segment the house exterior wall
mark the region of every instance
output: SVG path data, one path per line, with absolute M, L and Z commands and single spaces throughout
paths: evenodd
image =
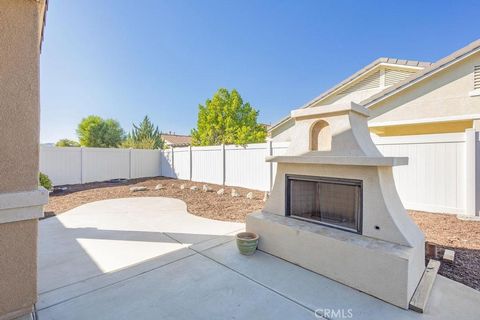
M 349 104 L 352 102 L 359 103 L 382 91 L 386 88 L 404 79 L 420 70 L 419 68 L 391 67 L 378 67 L 365 76 L 360 78 L 338 93 L 327 97 L 308 107 L 314 107 L 333 104 Z M 270 132 L 272 141 L 278 142 L 291 141 L 291 132 L 290 128 L 294 126 L 294 120 L 290 118 L 287 121 L 276 127 Z
M 2 79 L 0 89 L 0 160 L 0 196 L 3 197 L 0 206 L 0 320 L 11 319 L 31 312 L 37 297 L 36 279 L 37 247 L 37 219 L 11 219 L 13 210 L 23 217 L 22 210 L 31 210 L 18 205 L 18 192 L 38 192 L 39 115 L 39 48 L 45 5 L 45 1 L 19 0 L 0 0 L 0 78 Z
M 480 96 L 469 96 L 473 89 L 473 74 L 474 66 L 480 65 L 480 53 L 477 53 L 449 68 L 439 72 L 429 78 L 419 82 L 412 87 L 402 90 L 401 92 L 370 107 L 371 115 L 370 126 L 387 122 L 397 121 L 404 121 L 448 117 L 470 116 L 474 118 L 480 113 Z M 440 128 L 443 124 L 439 123 Z

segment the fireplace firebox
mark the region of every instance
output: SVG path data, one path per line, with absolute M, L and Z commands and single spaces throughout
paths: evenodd
M 362 218 L 362 180 L 296 175 L 286 175 L 286 216 L 344 230 L 361 234 Z

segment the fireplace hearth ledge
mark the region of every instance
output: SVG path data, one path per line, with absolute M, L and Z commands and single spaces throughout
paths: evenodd
M 315 224 L 292 218 L 266 212 L 255 212 L 247 216 L 248 231 L 262 235 L 257 248 L 264 251 L 334 280 L 398 306 L 407 309 L 410 298 L 419 280 L 411 261 L 421 258 L 423 251 L 416 248 L 409 247 Z

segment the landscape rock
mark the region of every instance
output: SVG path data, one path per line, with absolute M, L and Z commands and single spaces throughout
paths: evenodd
M 155 190 L 159 190 L 164 189 L 164 186 L 161 184 L 157 184 L 155 188 Z
M 269 193 L 267 192 L 265 192 L 263 200 L 265 203 L 267 201 L 269 197 Z
M 205 184 L 202 186 L 203 193 L 204 192 L 212 192 L 213 190 L 212 188 Z
M 147 187 L 143 186 L 134 186 L 136 187 L 131 187 L 130 190 L 131 192 L 146 191 L 147 189 Z
M 185 189 L 186 185 L 185 187 L 185 184 L 181 184 L 180 187 L 181 190 Z
M 231 194 L 232 197 L 238 197 L 241 195 L 234 189 L 232 189 Z
M 246 198 L 249 199 L 253 199 L 254 197 L 253 192 L 249 192 L 248 194 L 247 192 Z
M 191 189 L 190 190 L 194 191 L 198 190 L 198 187 L 197 186 L 193 186 L 189 188 Z
M 226 191 L 222 188 L 218 190 L 217 193 L 219 195 L 223 195 L 225 192 Z

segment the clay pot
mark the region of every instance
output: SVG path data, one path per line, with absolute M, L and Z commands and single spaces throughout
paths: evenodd
M 241 232 L 236 235 L 236 242 L 239 252 L 244 255 L 250 255 L 254 254 L 257 248 L 259 236 L 255 233 L 251 232 Z

